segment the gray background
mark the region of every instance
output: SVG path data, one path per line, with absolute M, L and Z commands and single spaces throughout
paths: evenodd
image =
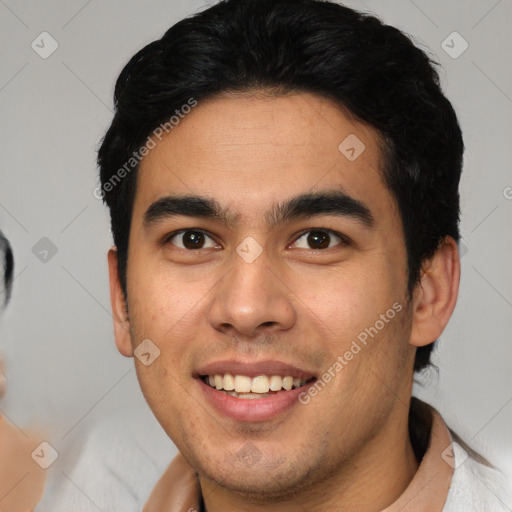
M 12 303 L 2 319 L 1 346 L 5 354 L 9 389 L 0 409 L 20 427 L 36 423 L 48 431 L 48 441 L 60 452 L 66 452 L 69 433 L 108 417 L 120 417 L 129 409 L 136 415 L 148 410 L 137 383 L 132 360 L 121 357 L 114 344 L 109 298 L 106 253 L 111 244 L 107 211 L 92 193 L 98 182 L 94 153 L 112 117 L 112 98 L 114 83 L 125 62 L 141 47 L 162 35 L 171 24 L 207 4 L 199 1 L 109 1 L 59 0 L 39 2 L 0 0 L 0 39 L 3 63 L 0 70 L 1 152 L 0 225 L 14 246 L 16 273 Z M 463 248 L 461 289 L 457 307 L 434 358 L 440 371 L 423 378 L 424 385 L 416 387 L 416 394 L 433 404 L 462 437 L 512 476 L 512 340 L 512 273 L 510 269 L 512 194 L 511 151 L 512 73 L 510 64 L 512 4 L 511 0 L 435 1 L 382 0 L 345 2 L 350 6 L 373 12 L 386 22 L 412 34 L 417 45 L 429 49 L 442 66 L 441 77 L 444 90 L 458 113 L 466 144 L 465 165 L 461 183 Z M 43 30 L 48 32 L 60 45 L 53 54 L 44 60 L 30 46 Z M 457 59 L 445 53 L 441 43 L 456 30 L 470 45 Z M 41 262 L 47 242 L 38 242 L 46 236 L 58 251 Z M 461 41 L 447 42 L 458 52 Z M 161 430 L 155 419 L 154 432 Z

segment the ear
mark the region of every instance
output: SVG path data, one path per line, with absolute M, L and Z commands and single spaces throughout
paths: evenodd
M 130 325 L 126 307 L 126 303 L 120 282 L 118 270 L 118 264 L 117 251 L 114 245 L 108 252 L 109 279 L 110 283 L 110 296 L 114 322 L 114 330 L 116 346 L 121 354 L 126 357 L 133 357 L 133 348 L 131 343 L 130 330 Z
M 425 346 L 437 340 L 445 328 L 452 314 L 456 304 L 460 279 L 460 261 L 457 244 L 453 238 L 447 236 L 441 244 L 432 258 L 423 266 L 421 279 L 413 293 L 413 319 L 410 344 L 417 347 Z

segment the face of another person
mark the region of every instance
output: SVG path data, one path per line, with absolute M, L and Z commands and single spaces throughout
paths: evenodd
M 0 285 L 0 346 L 2 341 L 1 326 L 2 328 L 2 314 L 7 304 L 8 292 L 7 294 L 8 280 L 5 276 L 8 264 L 7 261 L 7 253 L 11 251 L 9 242 L 0 231 L 0 274 L 2 281 Z M 7 381 L 5 371 L 5 364 L 2 351 L 0 348 L 0 399 L 5 396 L 7 388 Z
M 148 367 L 136 360 L 137 373 L 144 396 L 161 425 L 193 467 L 211 480 L 238 492 L 277 494 L 328 478 L 344 464 L 350 465 L 358 455 L 380 449 L 382 438 L 393 439 L 397 416 L 407 414 L 404 406 L 410 399 L 414 351 L 410 343 L 413 314 L 407 302 L 407 257 L 400 217 L 392 195 L 383 182 L 377 134 L 372 129 L 346 116 L 334 103 L 311 94 L 293 94 L 275 98 L 225 94 L 200 104 L 141 161 L 131 224 L 127 274 L 129 324 L 117 331 L 117 345 L 126 356 L 146 338 L 159 348 L 160 354 Z M 269 398 L 235 398 L 211 387 L 201 377 L 207 374 L 262 375 L 321 380 L 328 368 L 334 376 L 305 404 L 297 399 L 314 385 L 314 381 L 297 390 L 284 390 Z M 282 219 L 274 226 L 267 213 L 272 207 L 302 194 L 342 192 L 369 210 L 373 224 L 347 207 L 346 214 L 328 214 Z M 213 199 L 228 212 L 229 224 L 220 219 L 159 214 L 145 221 L 145 214 L 155 202 L 172 195 L 192 195 Z M 365 150 L 352 162 L 337 148 L 351 133 L 364 143 Z M 353 341 L 370 326 L 372 334 L 354 350 Z M 115 260 L 110 259 L 112 286 L 116 292 Z M 395 303 L 395 314 L 376 324 Z M 331 371 L 341 355 L 343 369 Z M 242 377 L 237 383 L 243 387 L 248 381 Z

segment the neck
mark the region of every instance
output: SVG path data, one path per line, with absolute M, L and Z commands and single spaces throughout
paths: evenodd
M 421 450 L 415 455 L 409 432 L 409 412 L 402 402 L 398 401 L 384 428 L 348 461 L 343 461 L 338 470 L 327 479 L 307 487 L 305 486 L 291 496 L 278 502 L 258 502 L 220 487 L 213 482 L 200 477 L 200 482 L 207 512 L 296 512 L 299 507 L 310 512 L 318 512 L 328 510 L 378 512 L 393 504 L 407 488 L 418 469 Z

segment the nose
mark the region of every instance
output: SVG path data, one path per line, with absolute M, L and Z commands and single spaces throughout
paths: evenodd
M 221 281 L 215 293 L 209 314 L 209 321 L 213 328 L 229 336 L 245 336 L 251 338 L 258 336 L 262 332 L 273 333 L 290 329 L 296 320 L 296 312 L 291 301 L 292 292 L 278 275 L 277 269 L 271 267 L 269 260 L 263 252 L 256 260 L 249 262 L 235 254 L 232 268 Z

